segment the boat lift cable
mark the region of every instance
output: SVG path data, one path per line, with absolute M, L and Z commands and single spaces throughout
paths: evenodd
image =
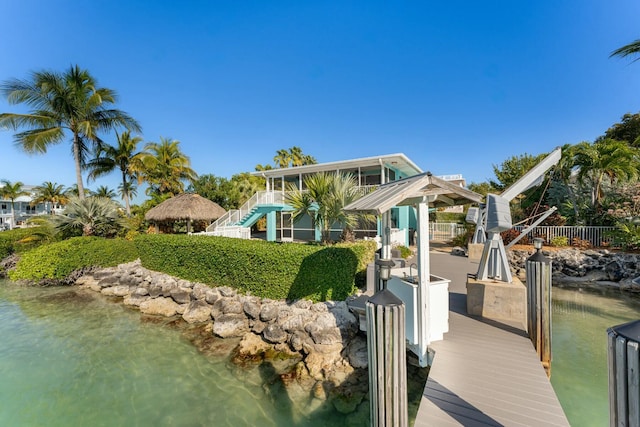
M 534 210 L 533 215 L 526 219 L 525 221 L 529 221 L 528 220 L 544 213 L 538 215 L 538 211 L 542 203 L 542 201 L 549 187 L 551 180 L 550 176 L 551 177 L 556 170 L 557 166 L 557 163 L 551 170 L 551 174 L 549 174 L 550 177 L 545 181 L 547 181 L 543 191 L 542 192 Z M 525 224 L 528 225 L 528 222 Z

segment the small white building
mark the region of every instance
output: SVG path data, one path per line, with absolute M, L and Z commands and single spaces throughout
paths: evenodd
M 50 214 L 55 214 L 61 212 L 63 207 L 59 205 L 53 205 L 50 203 L 39 203 L 34 205 L 32 202 L 35 198 L 35 190 L 36 186 L 30 185 L 24 185 L 22 190 L 30 194 L 18 197 L 13 202 L 13 212 L 12 209 L 12 201 L 4 198 L 0 195 L 0 231 L 16 228 L 24 227 L 28 219 L 37 215 Z

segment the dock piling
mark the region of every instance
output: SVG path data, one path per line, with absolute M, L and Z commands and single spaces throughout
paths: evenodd
M 526 262 L 527 302 L 527 328 L 530 338 L 549 377 L 551 376 L 551 300 L 552 276 L 552 267 L 551 260 L 543 255 L 541 250 L 542 246 L 542 239 L 536 238 L 533 243 L 536 251 Z
M 640 427 L 640 353 L 639 349 L 640 339 L 640 320 L 628 323 L 607 329 L 608 339 L 608 357 L 610 416 L 610 426 Z

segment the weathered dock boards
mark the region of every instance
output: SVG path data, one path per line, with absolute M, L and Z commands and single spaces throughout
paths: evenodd
M 415 427 L 438 426 L 570 426 L 531 342 L 520 325 L 509 325 L 466 315 L 466 273 L 477 271 L 477 263 L 470 262 L 467 258 L 438 253 L 431 253 L 431 272 L 452 280 L 450 286 L 450 328 L 443 341 L 431 343 L 436 353 L 415 422 Z

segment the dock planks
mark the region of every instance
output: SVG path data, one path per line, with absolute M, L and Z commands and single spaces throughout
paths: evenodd
M 431 347 L 436 353 L 415 422 L 415 427 L 441 426 L 570 426 L 530 340 L 526 335 L 522 325 L 508 324 L 466 315 L 466 273 L 476 273 L 477 263 L 470 262 L 467 258 L 431 252 L 431 273 L 450 279 L 450 328 L 443 341 L 433 342 Z

